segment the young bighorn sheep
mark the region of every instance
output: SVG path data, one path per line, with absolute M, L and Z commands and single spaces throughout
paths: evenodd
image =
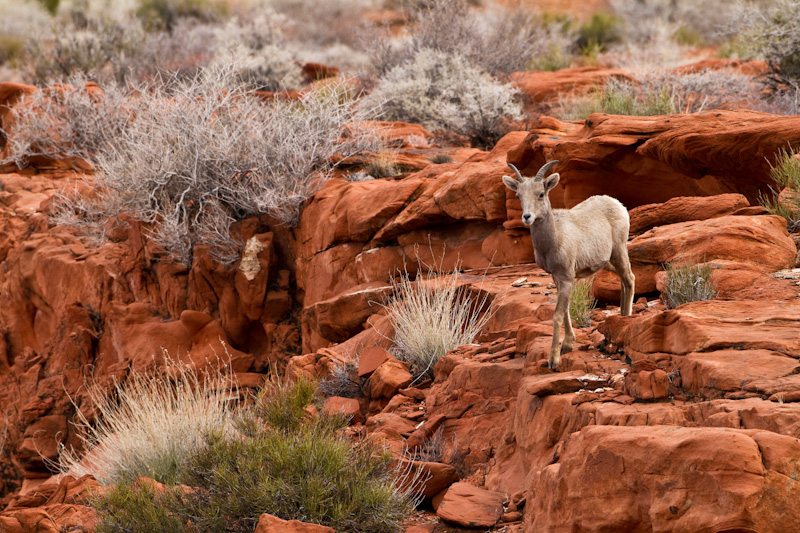
M 536 262 L 542 269 L 551 274 L 557 289 L 557 303 L 553 319 L 553 338 L 547 365 L 552 369 L 558 368 L 561 353 L 571 351 L 574 337 L 569 310 L 569 303 L 574 280 L 586 277 L 604 268 L 618 274 L 621 280 L 622 292 L 620 310 L 622 315 L 631 315 L 634 290 L 634 276 L 631 270 L 627 249 L 627 242 L 630 224 L 627 210 L 619 201 L 608 196 L 593 196 L 570 209 L 552 209 L 547 193 L 558 184 L 560 175 L 556 172 L 545 179 L 546 172 L 559 161 L 547 162 L 533 178 L 524 178 L 514 165 L 509 164 L 519 179 L 503 175 L 503 183 L 520 198 L 523 212 L 522 220 L 525 225 L 530 227 Z M 565 336 L 561 347 L 559 338 L 562 321 L 565 328 Z

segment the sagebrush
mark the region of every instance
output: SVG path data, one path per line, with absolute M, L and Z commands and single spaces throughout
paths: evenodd
M 447 129 L 468 137 L 474 147 L 490 148 L 507 132 L 509 121 L 521 119 L 521 107 L 517 100 L 518 92 L 511 84 L 501 83 L 472 64 L 463 55 L 423 48 L 408 62 L 396 66 L 380 78 L 378 85 L 365 100 L 371 107 L 381 105 L 383 119 L 418 123 L 430 130 Z
M 360 128 L 361 120 L 350 86 L 343 80 L 333 80 L 293 101 L 276 99 L 266 102 L 238 84 L 238 66 L 203 70 L 197 76 L 143 88 L 122 107 L 133 117 L 96 151 L 92 145 L 89 158 L 95 163 L 97 188 L 91 199 L 64 193 L 55 207 L 58 224 L 71 225 L 95 235 L 102 233 L 123 213 L 149 225 L 149 236 L 163 247 L 167 255 L 188 263 L 195 243 L 208 244 L 214 257 L 223 264 L 236 261 L 241 244 L 231 233 L 231 224 L 249 216 L 268 214 L 289 225 L 297 221 L 300 204 L 327 180 L 335 165 L 332 155 L 347 156 L 376 145 L 376 138 Z M 66 109 L 64 116 L 43 116 L 41 120 L 50 120 L 54 127 L 78 128 L 84 109 Z M 102 117 L 102 106 L 95 110 Z

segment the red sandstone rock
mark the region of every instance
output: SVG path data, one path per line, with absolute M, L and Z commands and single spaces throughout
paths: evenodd
M 364 351 L 359 358 L 358 373 L 359 377 L 363 377 L 371 375 L 377 368 L 392 356 L 384 349 L 380 347 L 374 347 Z
M 494 526 L 500 519 L 503 513 L 503 503 L 507 499 L 504 493 L 480 488 L 465 482 L 460 482 L 452 485 L 444 494 L 436 512 L 439 517 L 446 521 L 462 527 L 475 528 L 488 528 Z
M 683 387 L 693 393 L 701 393 L 712 394 L 716 391 L 734 391 L 744 389 L 750 381 L 765 380 L 773 380 L 794 374 L 800 369 L 800 365 L 796 359 L 768 350 L 729 350 L 693 353 L 673 359 L 675 366 L 680 370 Z
M 305 523 L 297 520 L 291 520 L 287 521 L 270 514 L 264 513 L 260 517 L 254 533 L 336 533 L 333 529 L 329 527 L 316 524 Z
M 800 521 L 800 510 L 788 502 L 800 495 L 800 487 L 786 481 L 784 462 L 778 465 L 765 458 L 777 458 L 777 451 L 765 452 L 769 445 L 759 437 L 766 434 L 788 451 L 800 450 L 797 439 L 762 432 L 754 433 L 721 428 L 625 427 L 589 426 L 569 438 L 559 462 L 546 467 L 531 480 L 530 488 L 532 496 L 526 506 L 526 531 L 535 532 L 568 529 L 577 525 L 584 531 L 664 531 L 691 532 L 703 530 L 739 530 L 780 531 L 786 524 Z M 678 483 L 681 490 L 663 490 Z
M 458 474 L 453 466 L 439 462 L 421 461 L 409 461 L 404 459 L 399 462 L 399 468 L 406 473 L 406 482 L 401 486 L 405 488 L 408 487 L 416 495 L 418 495 L 425 499 L 430 499 L 443 491 L 459 480 Z
M 730 193 L 704 197 L 676 197 L 660 204 L 652 204 L 644 205 L 631 209 L 629 213 L 631 220 L 630 231 L 631 235 L 639 234 L 654 227 L 681 222 L 714 218 L 731 214 L 742 208 L 749 206 L 747 199 L 741 194 Z
M 800 305 L 794 302 L 703 301 L 685 304 L 677 309 L 669 310 L 660 313 L 626 317 L 616 315 L 608 317 L 600 328 L 613 343 L 636 352 L 652 353 L 661 352 L 679 354 L 701 351 L 705 352 L 733 348 L 764 349 L 777 351 L 800 358 L 800 338 L 797 334 L 797 322 L 800 318 Z
M 341 414 L 349 418 L 352 423 L 363 423 L 364 419 L 361 410 L 360 405 L 357 399 L 352 398 L 334 397 L 325 398 L 323 410 L 332 414 Z
M 779 216 L 724 216 L 707 220 L 678 223 L 651 229 L 630 241 L 628 245 L 629 256 L 636 281 L 636 294 L 656 291 L 655 275 L 662 270 L 661 265 L 668 263 L 692 263 L 722 260 L 748 262 L 762 267 L 766 270 L 775 271 L 793 266 L 797 256 L 797 251 L 785 228 L 785 221 Z M 602 270 L 594 279 L 592 291 L 596 298 L 613 301 L 619 298 L 619 279 L 616 275 Z
M 554 207 L 571 207 L 593 194 L 607 194 L 619 199 L 630 209 L 641 205 L 664 202 L 676 196 L 706 196 L 735 192 L 743 194 L 751 204 L 757 204 L 759 193 L 767 194 L 771 182 L 767 157 L 771 161 L 778 149 L 788 142 L 800 142 L 800 131 L 792 120 L 764 113 L 740 110 L 666 116 L 639 117 L 592 114 L 580 125 L 560 121 L 544 116 L 532 128 L 531 133 L 518 149 L 509 154 L 509 160 L 527 176 L 536 171 L 546 160 L 556 159 L 562 162 L 553 169 L 561 174 L 560 184 L 549 195 Z
M 633 80 L 632 76 L 625 70 L 591 66 L 582 67 L 561 69 L 553 72 L 543 71 L 533 71 L 517 72 L 511 75 L 512 81 L 529 99 L 533 103 L 539 104 L 551 101 L 563 96 L 568 96 L 587 92 L 591 89 L 604 86 L 609 79 Z
M 650 370 L 633 373 L 626 376 L 625 381 L 624 389 L 627 394 L 639 400 L 654 400 L 667 398 L 669 393 L 669 381 L 667 373 L 663 370 L 659 369 Z
M 396 394 L 400 389 L 406 387 L 411 384 L 413 378 L 412 374 L 408 371 L 408 364 L 391 357 L 381 364 L 370 377 L 365 386 L 369 393 L 370 398 L 390 398 Z
M 89 533 L 94 531 L 99 523 L 99 519 L 94 508 L 82 505 L 59 504 L 35 508 L 16 509 L 0 513 L 0 530 L 4 533 L 60 533 L 64 531 L 84 531 Z

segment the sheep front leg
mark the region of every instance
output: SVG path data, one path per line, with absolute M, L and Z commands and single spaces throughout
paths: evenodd
M 573 282 L 561 280 L 556 282 L 558 292 L 557 303 L 553 318 L 553 336 L 548 363 L 549 368 L 556 370 L 559 364 L 561 352 L 560 331 L 565 318 L 568 318 L 569 302 L 571 294 Z M 567 340 L 567 336 L 565 336 L 565 341 Z

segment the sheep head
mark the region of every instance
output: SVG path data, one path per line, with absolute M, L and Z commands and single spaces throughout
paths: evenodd
M 522 221 L 527 227 L 533 224 L 537 218 L 540 218 L 551 211 L 551 207 L 548 192 L 557 185 L 560 175 L 555 173 L 545 178 L 546 172 L 559 161 L 555 160 L 547 163 L 538 171 L 535 177 L 531 178 L 523 177 L 517 168 L 513 164 L 508 165 L 515 173 L 518 179 L 510 176 L 503 176 L 503 181 L 506 186 L 513 191 L 520 200 L 523 212 Z

